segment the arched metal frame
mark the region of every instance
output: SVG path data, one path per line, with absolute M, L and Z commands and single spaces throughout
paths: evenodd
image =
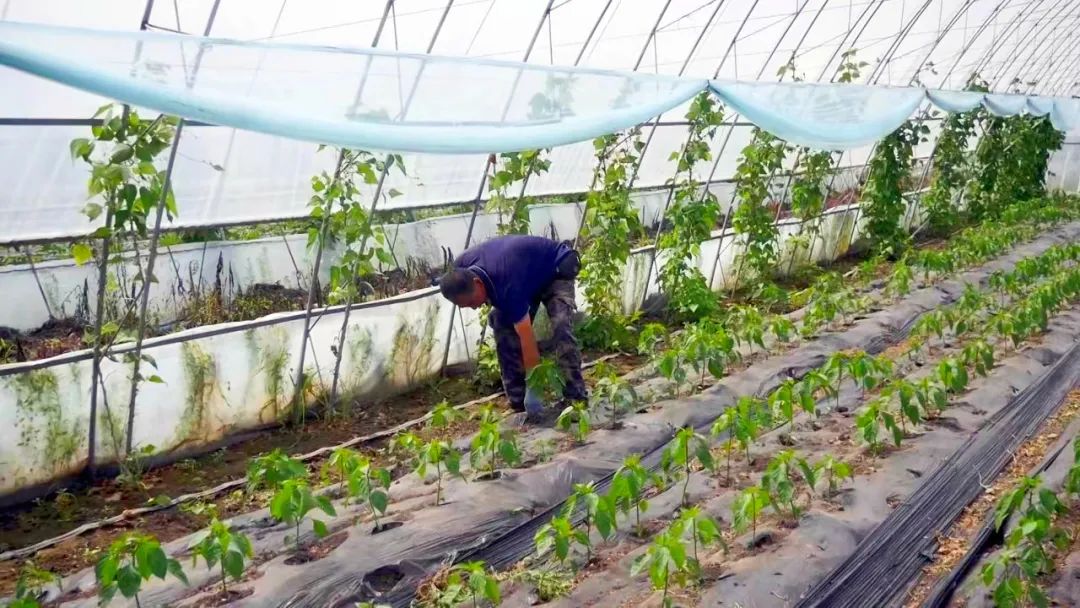
M 965 72 L 963 61 L 973 51 L 978 57 L 969 73 L 992 71 L 992 89 L 1000 91 L 1012 81 L 1029 82 L 1028 92 L 1070 95 L 1080 82 L 1080 11 L 1071 12 L 1071 0 L 999 0 L 981 21 L 970 38 L 963 27 L 964 40 L 946 72 L 938 79 L 937 86 L 945 86 L 954 74 Z M 868 0 L 834 47 L 816 80 L 823 80 L 843 49 L 854 48 L 885 4 L 885 0 Z M 947 0 L 925 0 L 908 19 L 905 15 L 901 27 L 866 79 L 871 84 L 879 82 L 915 27 L 936 2 L 943 9 Z M 987 5 L 991 0 L 965 0 L 939 31 L 910 78 L 914 82 L 942 44 L 975 5 Z M 312 264 L 300 358 L 295 380 L 297 392 L 301 389 L 322 250 L 320 243 Z M 574 65 L 581 64 L 589 48 L 603 39 L 602 23 L 613 20 L 622 4 L 606 0 L 575 58 Z M 713 26 L 727 0 L 713 0 L 695 10 L 715 4 L 677 72 L 684 74 Z M 96 349 L 93 370 L 89 440 L 89 458 L 92 469 L 95 458 L 98 386 L 101 381 L 100 361 L 104 353 Z M 730 58 L 737 57 L 737 46 L 745 26 L 759 11 L 759 0 L 752 1 L 722 56 L 713 76 L 718 76 Z M 760 80 L 810 0 L 801 0 L 757 73 Z M 528 62 L 545 23 L 552 31 L 551 13 L 575 1 L 567 0 L 557 5 L 548 0 L 523 56 Z M 655 50 L 657 31 L 673 0 L 664 1 L 639 53 L 633 69 L 640 69 L 651 45 Z M 145 333 L 148 291 L 144 286 L 139 300 L 134 378 L 139 376 L 138 358 Z M 156 207 L 145 276 L 152 276 L 163 213 L 163 202 Z M 731 124 L 713 149 L 714 162 L 703 187 L 712 183 L 735 126 Z M 490 159 L 481 173 L 465 246 L 471 241 L 474 223 L 480 208 L 490 163 Z M 342 353 L 351 305 L 347 306 L 334 368 L 331 404 L 336 397 Z M 178 22 L 176 28 L 152 23 L 154 0 L 146 0 L 139 28 L 182 32 Z M 795 59 L 831 0 L 824 0 L 790 54 Z M 91 124 L 78 119 L 23 119 L 14 117 L 0 121 L 6 124 Z M 377 46 L 389 20 L 395 19 L 395 0 L 387 0 L 371 46 Z M 133 383 L 128 401 L 126 451 L 131 451 L 137 383 Z M 166 190 L 171 181 L 177 148 L 185 127 L 183 121 L 176 130 L 165 173 Z M 443 25 L 454 6 L 454 0 L 448 0 L 426 50 L 430 53 L 434 49 Z M 651 123 L 633 180 L 658 128 L 662 123 L 659 117 Z M 201 34 L 210 35 L 222 0 L 214 0 Z M 375 212 L 387 174 L 383 169 L 369 211 Z M 993 25 L 994 37 L 982 49 L 975 45 Z M 1000 32 L 997 27 L 1005 10 L 1016 10 Z M 443 363 L 447 361 L 454 320 L 452 315 Z M 196 58 L 189 78 L 196 79 L 201 57 Z M 284 0 L 278 10 L 279 21 L 288 0 Z M 98 288 L 103 289 L 106 277 L 101 273 Z M 100 331 L 102 316 L 98 314 L 95 331 Z M 928 170 L 933 156 L 932 150 L 923 170 Z M 343 156 L 339 156 L 336 172 L 340 171 Z M 523 196 L 528 185 L 527 179 L 520 189 Z M 477 34 L 487 21 L 486 16 L 477 28 Z M 674 189 L 669 190 L 665 214 Z M 835 166 L 843 164 L 841 154 Z M 787 171 L 788 185 L 793 172 Z

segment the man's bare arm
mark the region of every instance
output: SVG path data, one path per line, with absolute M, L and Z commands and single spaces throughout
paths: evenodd
M 530 318 L 527 313 L 524 318 L 519 322 L 515 323 L 514 328 L 519 338 L 521 348 L 523 364 L 526 374 L 540 363 L 540 354 Z

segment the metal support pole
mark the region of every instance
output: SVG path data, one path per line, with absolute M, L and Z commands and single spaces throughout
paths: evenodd
M 1044 69 L 1036 75 L 1035 79 L 1036 83 L 1034 89 L 1040 89 L 1045 93 L 1051 89 L 1051 84 L 1067 77 L 1065 72 L 1058 74 L 1053 74 L 1052 71 L 1055 67 L 1060 67 L 1066 65 L 1071 59 L 1075 57 L 1077 48 L 1080 47 L 1080 36 L 1076 36 L 1074 32 L 1070 32 L 1066 37 L 1067 42 L 1064 49 L 1056 48 L 1050 55 L 1049 61 L 1046 64 Z
M 157 246 L 160 236 L 162 218 L 167 204 L 167 197 L 171 190 L 172 176 L 185 121 L 180 119 L 174 132 L 163 183 L 163 191 L 157 206 L 154 224 L 150 239 L 147 265 L 142 274 L 142 279 L 135 345 L 133 354 L 125 444 L 125 455 L 130 455 L 133 446 L 134 430 L 135 404 L 141 379 L 140 373 L 143 344 L 145 336 L 147 310 L 151 283 L 156 282 L 153 272 L 157 254 Z M 221 0 L 215 0 L 203 30 L 203 36 L 208 36 L 212 30 Z M 188 86 L 193 86 L 201 63 L 203 48 L 198 53 Z M 150 16 L 148 11 L 145 17 Z
M 482 179 L 477 191 L 473 212 L 470 218 L 463 249 L 468 249 L 473 234 L 475 223 L 482 200 L 486 182 L 487 170 L 484 171 L 485 179 Z M 450 322 L 446 336 L 441 367 L 444 371 L 447 366 L 453 332 L 453 326 L 458 309 L 456 305 L 451 308 Z M 494 169 L 495 165 L 495 154 L 489 155 L 488 167 Z
M 293 400 L 294 408 L 299 408 L 303 399 L 304 379 L 304 367 L 308 343 L 312 326 L 311 322 L 313 303 L 323 251 L 323 242 L 326 236 L 329 219 L 332 214 L 333 203 L 331 202 L 320 230 L 321 235 L 313 264 L 312 279 L 308 294 L 299 357 L 294 380 L 294 391 Z M 389 153 L 384 160 L 378 183 L 372 201 L 371 209 L 372 215 L 381 196 L 384 183 L 395 156 Z M 348 314 L 346 314 L 339 340 L 339 346 L 332 385 L 331 404 L 337 386 L 343 347 L 346 340 Z M 431 53 L 455 0 L 448 0 L 426 49 L 427 54 Z M 407 113 L 423 74 L 426 62 L 421 67 L 413 82 L 402 108 L 401 115 L 403 118 Z M 337 168 L 334 180 L 338 179 L 345 160 L 345 149 L 339 155 Z M 388 3 L 384 13 L 384 20 L 388 13 L 391 3 Z M 376 35 L 376 42 L 383 28 L 381 23 Z M 361 252 L 366 244 L 366 239 L 361 242 Z M 351 304 L 346 310 L 351 310 Z
M 465 245 L 466 249 L 470 243 L 474 223 L 480 207 L 483 189 L 486 184 L 489 167 L 494 167 L 496 163 L 496 156 L 492 154 L 488 156 L 483 170 L 479 186 L 480 196 L 474 203 L 473 213 Z M 549 20 L 554 0 L 549 0 L 534 31 L 523 57 L 523 63 L 527 63 L 545 23 Z M 519 68 L 502 113 L 503 120 L 508 113 L 514 96 L 519 85 L 522 72 Z M 447 343 L 441 368 L 445 370 L 448 359 L 449 344 L 453 331 L 453 323 L 457 308 L 456 305 L 447 330 Z M 599 23 L 607 9 L 606 5 L 604 11 L 594 25 L 578 56 L 579 61 Z M 522 184 L 521 194 L 524 195 L 524 189 L 528 181 L 528 174 Z M 481 333 L 479 342 L 483 342 L 486 329 L 486 325 Z
M 1020 52 L 1013 53 L 1011 57 L 1002 68 L 993 82 L 990 88 L 994 90 L 998 89 L 1001 81 L 1020 57 L 1026 55 L 1029 60 L 1042 46 L 1047 41 L 1043 35 L 1049 25 L 1054 24 L 1064 10 L 1070 8 L 1068 1 L 1061 5 L 1059 0 L 1059 5 L 1051 18 L 1045 18 L 1040 22 L 1035 23 L 1024 38 L 1026 40 L 1031 40 L 1033 36 L 1036 41 L 1031 54 Z
M 643 307 L 648 295 L 648 285 L 656 262 L 658 245 L 665 217 L 674 194 L 674 182 L 668 190 L 666 201 L 657 219 L 657 230 L 652 247 L 652 251 L 647 268 L 642 297 L 639 305 Z M 713 79 L 717 78 L 721 69 L 733 50 L 745 26 L 760 0 L 754 0 L 744 17 L 726 49 L 714 73 Z M 635 165 L 630 184 L 631 188 L 636 179 L 638 172 L 657 127 L 655 121 L 644 146 Z M 735 127 L 731 125 L 724 137 L 724 143 L 716 157 L 717 163 Z M 791 24 L 795 21 L 806 4 L 805 0 L 799 10 L 793 18 Z M 684 63 L 684 70 L 690 59 L 689 55 Z M 783 36 L 790 30 L 790 22 Z M 709 176 L 715 173 L 715 165 Z M 727 214 L 725 214 L 725 224 L 727 220 Z M 688 132 L 687 142 L 690 136 Z
M 55 318 L 50 305 L 36 268 L 32 253 L 30 248 L 27 248 L 25 255 L 35 281 L 36 285 L 41 296 L 49 318 L 51 320 Z M 20 247 L 17 245 L 14 247 L 15 251 L 19 251 Z
M 101 253 L 98 260 L 98 284 L 94 326 L 94 342 L 91 376 L 90 415 L 88 434 L 88 472 L 92 480 L 97 474 L 96 457 L 98 395 L 99 381 L 104 392 L 104 386 L 101 371 L 102 348 L 101 331 L 103 325 L 108 266 L 108 258 L 112 241 L 110 233 L 101 239 Z M 152 12 L 154 0 L 147 0 L 139 26 L 140 32 L 145 30 Z M 113 214 L 111 205 L 107 205 L 105 220 L 105 226 L 111 225 Z M 122 121 L 123 125 L 127 124 L 129 107 L 125 104 Z M 141 56 L 141 44 L 136 49 L 136 57 Z M 106 401 L 105 408 L 109 407 Z
M 724 0 L 719 0 L 716 6 L 693 43 L 677 75 L 682 76 L 688 67 L 689 63 L 707 32 L 724 4 Z M 653 136 L 659 125 L 659 116 L 654 121 L 646 140 L 645 145 L 634 166 L 633 174 L 629 183 L 631 188 L 636 178 L 638 170 Z M 645 44 L 633 69 L 637 71 L 648 47 L 654 38 L 656 31 L 654 27 Z M 588 209 L 587 204 L 583 210 L 575 236 L 575 247 L 577 238 L 582 232 Z M 665 209 L 670 201 L 671 193 L 669 189 L 668 201 L 665 205 Z M 595 175 L 594 180 L 590 188 L 590 192 L 595 186 Z M 661 214 L 659 222 L 663 219 Z M 659 25 L 659 17 L 656 24 Z M 660 18 L 664 17 L 662 13 Z
M 131 455 L 134 432 L 135 403 L 141 378 L 140 368 L 146 325 L 146 317 L 151 283 L 155 283 L 154 270 L 162 220 L 167 203 L 168 195 L 171 190 L 171 180 L 177 154 L 180 136 L 183 130 L 184 122 L 181 118 L 174 134 L 166 169 L 162 193 L 157 205 L 154 223 L 150 238 L 146 268 L 142 272 L 142 277 L 137 329 L 133 355 L 126 433 L 125 455 Z

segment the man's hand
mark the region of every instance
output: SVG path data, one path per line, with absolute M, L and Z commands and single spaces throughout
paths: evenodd
M 545 408 L 545 404 L 541 398 L 531 389 L 527 389 L 524 402 L 525 409 L 528 414 L 533 415 L 542 413 Z
M 527 313 L 523 319 L 514 324 L 514 328 L 519 338 L 522 356 L 524 370 L 526 374 L 540 363 L 540 356 L 538 347 L 529 315 Z

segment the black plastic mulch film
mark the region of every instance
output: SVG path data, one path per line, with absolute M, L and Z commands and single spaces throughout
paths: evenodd
M 859 551 L 813 591 L 799 606 L 854 606 L 860 608 L 883 605 L 883 599 L 904 591 L 907 582 L 927 563 L 920 553 L 929 551 L 922 530 L 942 530 L 975 495 L 970 492 L 952 492 L 960 487 L 955 478 L 959 476 L 979 490 L 978 477 L 969 473 L 980 460 L 971 461 L 966 455 L 985 453 L 984 445 L 999 455 L 990 466 L 979 468 L 991 475 L 1003 467 L 1015 431 L 1037 427 L 1060 402 L 1068 390 L 1059 377 L 1080 371 L 1080 348 L 1075 347 L 1046 374 L 987 424 L 986 431 L 973 437 L 949 462 L 963 456 L 942 480 L 943 467 L 923 485 L 907 504 L 912 505 L 936 479 L 943 489 L 930 493 L 929 503 L 940 502 L 937 509 L 903 506 L 859 546 Z M 897 306 L 869 315 L 880 323 L 873 331 L 848 330 L 868 353 L 874 354 L 901 340 L 924 312 L 955 300 L 962 288 L 962 281 L 955 279 L 921 291 L 924 298 L 915 293 Z M 564 501 L 542 511 L 508 531 L 456 556 L 454 563 L 482 560 L 495 569 L 507 569 L 533 552 L 535 533 L 563 508 Z M 847 347 L 830 343 L 835 336 L 824 336 L 779 359 L 798 360 L 797 365 L 784 368 L 771 365 L 773 358 L 758 364 L 769 369 L 752 392 L 762 396 L 788 375 L 799 376 L 820 364 L 828 352 Z M 877 562 L 862 564 L 857 560 L 867 560 L 865 553 L 880 533 L 888 531 L 885 525 L 906 513 L 910 517 L 898 524 L 900 533 L 920 530 L 908 543 L 919 548 L 909 551 L 889 541 L 873 554 Z M 407 577 L 376 601 L 400 608 L 409 607 L 415 597 L 417 578 Z M 1012 265 L 1000 263 L 1024 257 L 1021 247 L 1000 259 L 967 274 L 969 279 L 984 282 L 992 269 Z M 891 578 L 895 558 L 911 552 L 911 573 L 889 585 L 882 584 L 883 579 Z M 642 455 L 642 464 L 654 470 L 658 468 L 665 443 Z M 733 398 L 750 391 L 728 391 L 721 385 L 710 394 L 713 399 Z M 599 492 L 606 491 L 614 474 L 613 470 L 595 481 Z M 865 577 L 866 585 L 858 589 L 849 585 L 849 571 Z M 928 518 L 940 508 L 948 512 L 947 522 Z M 1038 407 L 1023 407 L 1028 401 L 1042 401 Z M 575 524 L 583 521 L 583 511 L 574 514 Z M 1055 401 L 1046 399 L 1050 392 L 1061 395 Z M 986 446 L 987 432 L 997 439 Z M 923 519 L 926 525 L 915 525 L 917 519 Z M 711 421 L 697 426 L 706 430 Z M 863 567 L 879 565 L 871 572 Z M 845 603 L 833 603 L 843 596 Z M 843 589 L 834 588 L 842 581 Z M 874 596 L 879 601 L 867 601 Z
M 938 533 L 945 532 L 966 506 L 983 492 L 983 483 L 995 478 L 1009 462 L 1016 448 L 1035 432 L 1050 414 L 1057 409 L 1080 378 L 1080 343 L 1077 343 L 1030 386 L 1012 399 L 1008 406 L 999 411 L 916 489 L 914 493 L 860 543 L 855 552 L 806 595 L 796 606 L 800 608 L 864 608 L 870 606 L 884 606 L 901 596 L 927 563 L 934 550 Z
M 972 540 L 966 553 L 947 575 L 936 583 L 922 604 L 922 608 L 945 608 L 952 599 L 954 594 L 990 546 L 1002 544 L 1007 526 L 997 529 L 994 525 L 994 512 L 991 512 L 977 534 Z M 1030 478 L 1041 474 L 1056 461 L 1059 455 L 1072 445 L 1072 437 L 1064 437 L 1056 448 L 1044 456 L 1043 460 L 1033 469 L 1027 473 Z

